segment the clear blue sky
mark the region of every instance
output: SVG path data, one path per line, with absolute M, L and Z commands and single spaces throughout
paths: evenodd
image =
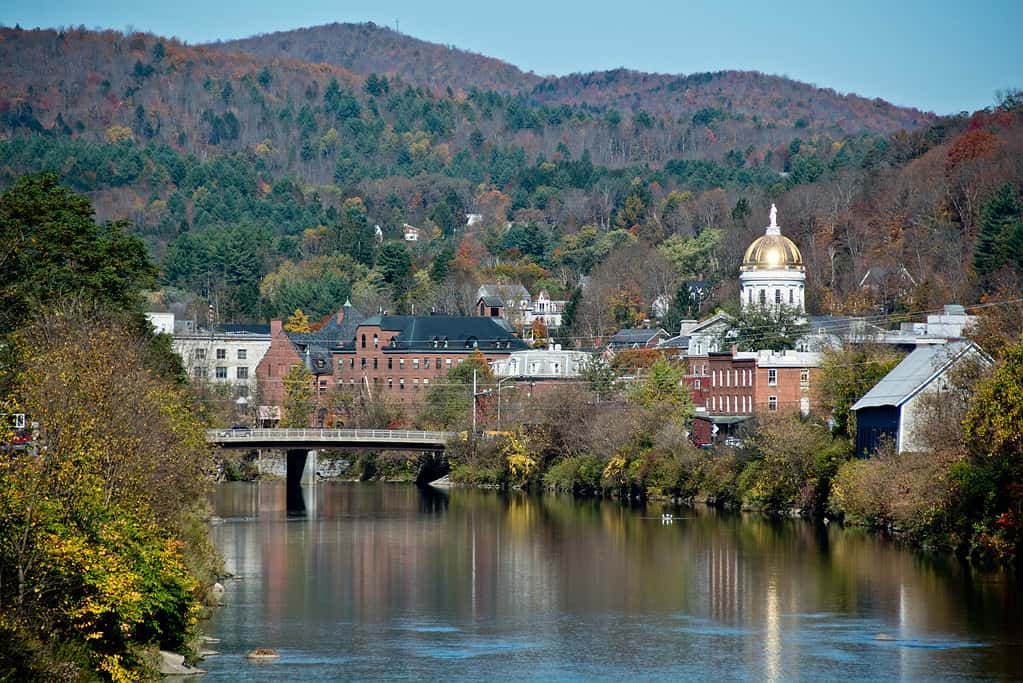
M 506 2 L 403 0 L 338 1 L 324 0 L 251 0 L 247 2 L 198 0 L 6 0 L 0 4 L 0 24 L 27 28 L 83 25 L 124 30 L 127 26 L 196 43 L 327 23 L 372 21 L 394 27 L 396 20 L 404 34 L 489 55 L 543 75 L 624 67 L 647 71 L 685 73 L 731 69 L 757 70 L 940 113 L 979 109 L 993 104 L 996 89 L 1023 88 L 1023 0 L 994 1 L 906 0 L 845 2 L 777 2 L 748 7 L 743 3 L 628 0 L 579 2 L 520 0 Z

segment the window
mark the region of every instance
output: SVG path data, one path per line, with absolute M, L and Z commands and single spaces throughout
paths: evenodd
M 218 348 L 216 351 L 216 360 L 225 360 L 227 356 L 226 349 L 222 348 Z
M 703 347 L 702 342 L 697 342 L 696 347 L 696 355 L 702 355 L 703 349 Z
M 446 358 L 448 359 L 445 359 L 445 367 L 449 370 L 452 366 L 452 361 L 450 358 Z
M 404 369 L 405 365 L 405 360 L 404 358 L 400 358 L 399 361 L 399 369 Z
M 373 369 L 378 369 L 379 361 L 379 359 L 375 358 L 373 360 Z
M 429 385 L 430 381 L 428 378 L 424 378 L 423 381 L 423 385 Z
M 362 358 L 360 362 L 361 369 L 365 369 L 367 365 L 367 360 L 366 358 Z
M 355 360 L 353 356 L 351 359 L 350 357 L 350 368 L 354 369 L 355 364 Z
M 236 393 L 239 398 L 247 398 L 249 395 L 249 389 L 248 385 L 238 385 Z
M 717 397 L 712 395 L 711 400 L 711 407 L 712 411 L 716 411 L 717 407 Z
M 204 367 L 195 367 L 194 370 L 194 375 L 196 379 L 204 379 L 207 375 L 207 369 Z
M 393 369 L 393 358 L 388 358 L 387 368 L 389 369 Z
M 399 389 L 404 391 L 405 387 L 405 382 L 404 378 L 399 378 Z
M 227 379 L 227 367 L 223 366 L 219 366 L 215 368 L 215 377 L 218 379 Z
M 237 379 L 248 379 L 249 375 L 249 367 L 236 367 L 236 375 Z
M 389 377 L 387 379 L 387 383 L 388 389 L 393 389 L 393 378 Z
M 419 379 L 414 377 L 412 381 L 414 389 L 418 389 L 419 387 Z
M 772 395 L 768 397 L 768 410 L 772 412 L 777 411 L 777 396 Z
M 752 289 L 746 291 L 748 295 L 747 298 L 747 303 L 751 305 L 753 302 L 753 294 Z
M 716 388 L 717 384 L 716 371 L 711 370 L 711 376 L 710 374 L 711 382 L 711 386 Z
M 413 357 L 412 362 L 413 369 L 419 369 L 420 363 L 420 359 L 418 358 L 414 358 Z
M 779 305 L 782 301 L 781 289 L 776 289 L 775 292 L 775 303 Z
M 425 369 L 429 369 L 430 367 L 430 359 L 428 358 L 424 358 L 423 363 L 424 370 Z
M 762 306 L 766 304 L 766 291 L 762 289 L 759 292 L 759 302 Z
M 768 386 L 777 386 L 777 370 L 772 368 L 768 370 Z
M 247 350 L 245 349 L 238 349 L 237 352 L 237 360 L 247 360 Z
M 194 354 L 194 358 L 197 360 L 206 360 L 206 349 L 202 348 L 196 348 Z
M 374 334 L 373 337 L 373 345 L 374 349 L 379 347 L 379 342 L 378 335 Z
M 809 385 L 809 368 L 802 368 L 800 371 L 800 385 L 801 389 L 808 389 Z
M 789 289 L 789 305 L 794 304 L 794 291 L 791 289 Z
M 731 412 L 731 406 L 730 397 L 726 395 L 725 398 L 725 412 Z
M 366 335 L 362 333 L 361 338 L 361 347 L 364 348 L 366 347 Z

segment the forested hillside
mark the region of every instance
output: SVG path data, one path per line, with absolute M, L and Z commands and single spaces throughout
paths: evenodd
M 834 127 L 845 133 L 874 132 L 890 133 L 932 123 L 935 116 L 854 95 L 840 95 L 833 91 L 780 77 L 751 72 L 729 71 L 683 75 L 645 73 L 626 69 L 544 78 L 495 59 L 423 41 L 374 24 L 334 24 L 269 34 L 211 45 L 218 49 L 249 52 L 268 59 L 285 57 L 340 66 L 358 73 L 397 76 L 414 85 L 456 93 L 478 89 L 518 95 L 528 104 L 563 104 L 618 108 L 629 115 L 641 112 L 663 119 L 673 129 L 703 110 L 703 119 L 743 117 L 760 126 L 797 127 L 818 131 Z
M 475 86 L 442 89 L 421 85 L 415 72 L 358 74 L 337 66 L 237 53 L 139 34 L 3 29 L 0 33 L 0 185 L 27 173 L 48 170 L 93 199 L 101 220 L 123 220 L 150 245 L 162 265 L 162 301 L 200 309 L 212 301 L 221 320 L 267 319 L 295 309 L 323 316 L 350 295 L 362 309 L 466 311 L 480 281 L 516 281 L 573 301 L 568 334 L 587 342 L 652 316 L 655 299 L 676 299 L 663 324 L 733 300 L 741 251 L 764 227 L 770 203 L 777 202 L 784 231 L 804 249 L 813 313 L 918 310 L 1014 287 L 1020 253 L 1021 111 L 1013 95 L 995 110 L 942 121 L 882 104 L 859 110 L 865 101 L 758 74 L 721 74 L 683 79 L 687 87 L 673 90 L 663 78 L 622 72 L 538 82 L 521 96 Z M 690 302 L 681 283 L 694 277 L 707 281 L 713 292 L 708 302 Z M 868 289 L 859 285 L 866 271 L 900 273 L 909 273 Z M 414 246 L 398 240 L 404 222 L 425 229 Z M 380 41 L 370 41 L 351 65 L 365 69 Z M 409 40 L 388 30 L 363 27 L 367 37 L 390 33 L 397 51 Z M 459 54 L 446 79 L 466 71 L 464 52 Z M 630 100 L 627 82 L 648 81 Z M 437 65 L 450 50 L 433 46 Z M 615 104 L 650 101 L 650 109 Z M 675 96 L 700 108 L 682 109 Z

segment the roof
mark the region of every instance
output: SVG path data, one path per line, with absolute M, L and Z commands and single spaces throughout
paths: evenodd
M 675 348 L 688 349 L 690 339 L 690 335 L 677 335 L 679 336 L 672 337 L 663 341 L 658 344 L 658 348 Z
M 888 406 L 901 406 L 971 351 L 982 353 L 972 342 L 960 341 L 947 344 L 937 344 L 918 347 L 896 366 L 856 403 L 850 408 L 854 411 L 866 408 Z
M 489 295 L 485 295 L 480 297 L 484 304 L 489 307 L 505 307 L 504 300 L 497 296 Z
M 522 300 L 529 300 L 531 297 L 527 289 L 521 284 L 516 283 L 512 284 L 484 284 L 479 287 L 478 291 L 478 295 L 483 297 L 492 296 L 504 299 L 512 298 Z
M 618 346 L 639 344 L 643 346 L 659 336 L 667 337 L 667 332 L 661 328 L 626 328 L 618 331 L 611 339 L 608 345 Z
M 512 333 L 505 325 L 490 317 L 437 315 L 425 316 L 384 316 L 372 316 L 362 322 L 363 326 L 378 326 L 383 330 L 397 332 L 391 343 L 384 347 L 382 351 L 432 350 L 447 351 L 477 348 L 484 351 L 516 351 L 528 348 L 526 344 Z
M 245 333 L 249 334 L 266 335 L 270 335 L 270 326 L 262 324 L 223 324 L 221 327 L 224 333 L 232 334 Z

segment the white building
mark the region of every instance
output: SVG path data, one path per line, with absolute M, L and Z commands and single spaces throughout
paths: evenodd
M 180 334 L 174 336 L 173 348 L 181 357 L 187 373 L 193 381 L 228 386 L 239 399 L 246 399 L 256 393 L 256 368 L 270 347 L 271 338 L 268 330 L 265 334 L 250 332 L 227 332 Z
M 157 334 L 165 334 L 174 335 L 175 317 L 173 313 L 157 312 L 148 312 L 144 314 L 155 330 Z
M 419 242 L 421 230 L 416 227 L 406 223 L 407 224 L 403 224 L 403 237 L 406 242 Z
M 781 234 L 781 230 L 777 223 L 777 208 L 772 204 L 769 224 L 764 235 L 753 242 L 745 252 L 740 277 L 740 303 L 743 308 L 754 306 L 765 306 L 774 307 L 787 306 L 801 311 L 805 311 L 805 268 L 800 250 L 791 240 Z
M 525 314 L 524 321 L 526 325 L 531 325 L 534 319 L 541 319 L 548 329 L 560 328 L 562 324 L 562 317 L 567 301 L 551 299 L 545 291 L 541 290 Z
M 570 379 L 579 377 L 590 358 L 590 354 L 580 351 L 561 349 L 560 345 L 555 345 L 546 349 L 535 349 L 513 352 L 506 357 L 495 361 L 490 365 L 497 378 L 515 377 L 534 379 Z

